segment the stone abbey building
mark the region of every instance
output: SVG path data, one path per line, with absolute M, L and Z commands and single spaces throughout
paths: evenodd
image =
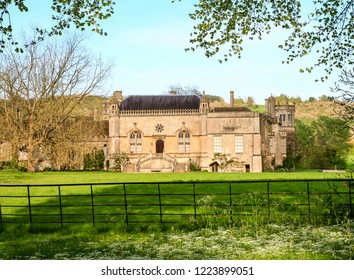
M 274 97 L 267 98 L 265 106 L 265 113 L 254 112 L 244 107 L 234 107 L 234 93 L 230 91 L 230 107 L 211 108 L 207 98 L 194 95 L 165 95 L 147 96 L 143 95 L 131 96 L 124 99 L 121 91 L 115 91 L 110 101 L 103 105 L 103 116 L 109 123 L 109 130 L 108 141 L 106 145 L 108 158 L 114 154 L 124 153 L 128 155 L 130 161 L 122 167 L 124 172 L 183 172 L 188 171 L 191 165 L 196 166 L 203 170 L 218 172 L 222 171 L 235 172 L 259 172 L 281 166 L 287 154 L 287 143 L 290 134 L 294 135 L 295 105 L 277 105 Z

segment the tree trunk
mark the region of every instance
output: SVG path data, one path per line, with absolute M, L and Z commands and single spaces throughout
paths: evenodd
M 32 151 L 29 150 L 27 153 L 27 171 L 30 172 L 35 172 L 36 170 L 35 171 L 36 162 L 32 155 Z

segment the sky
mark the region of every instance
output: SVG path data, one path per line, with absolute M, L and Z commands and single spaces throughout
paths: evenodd
M 88 47 L 98 54 L 114 62 L 115 66 L 111 77 L 106 86 L 105 94 L 109 95 L 116 90 L 122 90 L 124 96 L 135 95 L 152 95 L 166 93 L 171 85 L 196 87 L 205 93 L 219 96 L 229 103 L 229 91 L 235 91 L 235 97 L 245 98 L 252 95 L 257 104 L 264 104 L 264 99 L 282 94 L 294 97 L 301 97 L 302 100 L 323 95 L 333 95 L 330 90 L 338 79 L 339 72 L 334 72 L 326 82 L 314 82 L 325 73 L 317 70 L 312 73 L 300 73 L 299 69 L 311 66 L 314 60 L 314 56 L 307 56 L 288 65 L 281 62 L 287 58 L 287 53 L 276 47 L 286 39 L 285 31 L 276 30 L 262 40 L 246 41 L 241 59 L 234 57 L 227 62 L 219 64 L 218 60 L 222 55 L 210 58 L 205 57 L 201 49 L 194 52 L 185 52 L 186 48 L 190 47 L 189 36 L 193 29 L 193 21 L 189 19 L 188 14 L 193 11 L 194 0 L 183 0 L 174 4 L 169 0 L 116 0 L 115 14 L 100 24 L 109 35 L 105 37 L 91 33 L 86 43 Z M 13 12 L 12 19 L 15 35 L 28 30 L 29 26 L 49 27 L 51 23 L 51 16 L 50 1 L 27 0 L 29 9 L 28 13 Z

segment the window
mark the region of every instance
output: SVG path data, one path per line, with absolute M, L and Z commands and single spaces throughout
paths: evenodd
M 243 153 L 244 151 L 244 142 L 243 135 L 236 135 L 235 138 L 235 152 L 238 153 Z
M 222 151 L 222 140 L 221 136 L 214 136 L 214 153 L 221 153 Z
M 280 122 L 285 121 L 286 121 L 286 114 L 280 114 L 279 118 Z
M 180 131 L 178 135 L 178 152 L 181 153 L 189 153 L 190 151 L 190 133 L 184 130 L 182 131 Z
M 142 143 L 141 134 L 137 131 L 135 131 L 130 134 L 130 152 L 133 153 L 141 153 L 142 151 Z
M 293 121 L 293 117 L 292 114 L 288 114 L 288 121 L 291 122 Z

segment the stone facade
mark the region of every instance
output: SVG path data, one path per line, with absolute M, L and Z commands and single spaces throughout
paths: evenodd
M 265 113 L 254 112 L 246 108 L 239 108 L 233 107 L 233 92 L 230 92 L 230 108 L 211 108 L 208 101 L 205 97 L 172 95 L 150 96 L 134 96 L 123 99 L 122 91 L 114 92 L 112 99 L 103 106 L 103 117 L 109 121 L 108 153 L 112 155 L 118 153 L 126 153 L 129 158 L 129 163 L 122 167 L 124 172 L 181 172 L 188 171 L 191 165 L 199 167 L 201 170 L 216 171 L 245 172 L 260 172 L 282 165 L 287 153 L 287 135 L 294 132 L 295 105 L 276 105 L 274 96 L 267 99 Z

